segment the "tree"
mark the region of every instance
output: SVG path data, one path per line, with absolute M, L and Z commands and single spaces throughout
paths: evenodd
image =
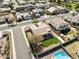
M 49 0 L 49 2 L 53 2 L 53 0 Z
M 14 3 L 10 3 L 9 6 L 11 9 L 12 11 L 14 9 L 13 4 Z

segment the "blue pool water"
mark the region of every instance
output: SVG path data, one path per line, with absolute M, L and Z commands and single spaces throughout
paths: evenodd
M 53 55 L 55 59 L 69 59 L 69 56 L 63 51 L 58 51 L 53 54 Z

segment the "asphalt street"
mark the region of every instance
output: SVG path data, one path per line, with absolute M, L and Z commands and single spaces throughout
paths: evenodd
M 27 45 L 25 40 L 26 40 L 20 27 L 16 28 L 13 28 L 12 32 L 13 30 L 13 35 L 15 47 L 16 57 L 16 59 L 32 59 L 31 52 L 28 50 L 30 50 L 28 46 Z
M 32 23 L 32 21 L 30 20 L 27 21 L 18 23 L 14 26 L 7 25 L 7 24 L 4 26 L 0 25 L 0 31 L 4 30 L 11 29 L 24 26 Z

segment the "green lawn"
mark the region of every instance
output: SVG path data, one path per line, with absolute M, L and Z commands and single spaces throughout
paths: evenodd
M 58 38 L 53 38 L 49 39 L 45 41 L 42 42 L 43 47 L 47 47 L 53 44 L 57 44 L 59 42 Z
M 78 3 L 74 3 L 70 2 L 69 3 L 65 3 L 64 7 L 67 8 L 74 10 L 78 10 L 79 8 L 79 4 Z

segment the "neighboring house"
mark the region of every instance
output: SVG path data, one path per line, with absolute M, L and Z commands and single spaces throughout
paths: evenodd
M 69 11 L 69 10 L 60 6 L 57 6 L 55 7 L 59 9 L 61 14 L 66 13 L 70 12 Z
M 5 15 L 0 17 L 0 24 L 8 23 L 9 24 L 13 23 L 14 18 L 12 17 L 15 17 L 11 14 L 7 15 Z
M 70 29 L 70 28 L 69 24 L 60 18 L 55 18 L 51 20 L 50 20 L 49 24 L 55 28 L 57 30 L 61 32 L 65 31 Z
M 9 7 L 7 8 L 0 8 L 0 12 L 10 12 L 11 9 Z
M 0 24 L 2 24 L 6 23 L 6 19 L 5 21 L 4 16 L 0 16 Z
M 46 5 L 47 4 L 40 3 L 36 3 L 36 7 L 38 8 L 45 9 Z
M 19 3 L 17 4 L 23 5 L 27 2 L 23 0 L 15 0 Z
M 20 6 L 14 5 L 14 10 L 17 12 L 24 12 L 26 8 L 26 5 L 18 5 Z
M 71 23 L 75 25 L 79 25 L 79 15 L 78 15 L 76 16 L 75 16 L 72 18 Z
M 41 3 L 46 3 L 46 0 L 39 0 L 36 2 Z
M 6 4 L 2 4 L 2 5 L 0 9 L 1 12 L 10 12 L 11 8 Z
M 45 13 L 43 9 L 33 9 L 32 11 L 34 16 L 37 18 L 38 18 L 44 15 Z
M 27 4 L 26 6 L 27 10 L 35 9 L 36 7 L 36 5 L 32 4 Z
M 67 19 L 65 20 L 73 24 L 74 25 L 79 25 L 79 15 L 77 15 L 69 19 Z
M 2 5 L 9 5 L 10 1 L 11 0 L 3 0 Z
M 42 22 L 41 22 L 34 24 L 30 24 L 29 26 L 33 34 L 37 36 L 47 34 L 50 30 L 51 32 L 51 28 L 49 27 L 50 26 Z
M 26 3 L 29 4 L 35 5 L 36 3 L 36 1 L 35 0 L 31 0 Z
M 59 14 L 60 13 L 58 8 L 54 7 L 50 7 L 47 11 L 51 14 Z
M 28 12 L 25 12 L 21 13 L 16 13 L 17 20 L 18 22 L 27 20 L 31 20 L 31 16 Z

